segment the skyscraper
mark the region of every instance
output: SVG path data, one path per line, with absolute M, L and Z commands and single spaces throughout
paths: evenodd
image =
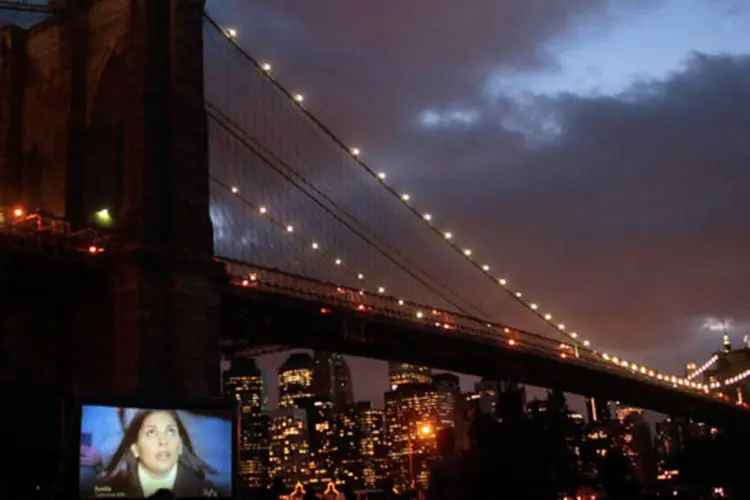
M 392 390 L 400 386 L 407 384 L 431 384 L 431 369 L 428 367 L 419 366 L 401 362 L 389 362 L 389 383 Z
M 373 408 L 370 402 L 359 402 L 357 406 L 357 416 L 360 439 L 359 444 L 359 450 L 362 462 L 362 481 L 364 486 L 368 488 L 377 488 L 386 478 L 388 446 L 385 433 L 385 411 Z
M 310 476 L 310 456 L 307 412 L 303 409 L 290 406 L 270 412 L 270 460 L 269 474 L 271 478 L 282 478 L 285 486 L 292 486 L 298 482 L 306 482 Z
M 263 413 L 266 398 L 264 388 L 262 372 L 257 366 L 253 359 L 233 359 L 229 370 L 224 372 L 223 380 L 225 394 L 232 396 L 238 401 L 240 412 L 240 436 L 238 466 L 238 472 L 239 478 L 243 485 L 250 488 L 259 488 L 265 485 L 267 481 L 266 473 L 269 462 L 269 423 L 268 416 Z
M 337 411 L 342 411 L 344 408 L 353 404 L 353 391 L 350 371 L 345 359 L 342 355 L 320 351 L 315 351 L 314 356 L 313 392 L 317 397 L 325 399 L 333 403 L 334 407 Z
M 422 487 L 426 487 L 428 479 L 428 459 L 436 454 L 436 431 L 439 427 L 439 413 L 440 395 L 431 384 L 412 384 L 403 384 L 385 394 L 386 432 L 389 445 L 389 466 L 392 478 L 396 486 L 403 490 L 411 485 L 412 481 Z
M 438 411 L 438 428 L 455 427 L 457 419 L 457 410 L 459 406 L 459 398 L 461 397 L 459 377 L 451 373 L 441 373 L 432 376 L 433 384 L 439 396 Z
M 289 408 L 297 406 L 295 402 L 299 399 L 311 398 L 313 395 L 312 391 L 313 371 L 314 363 L 310 355 L 306 353 L 293 353 L 287 359 L 278 369 L 279 403 L 279 408 Z

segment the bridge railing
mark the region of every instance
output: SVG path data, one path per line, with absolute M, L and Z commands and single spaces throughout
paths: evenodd
M 434 309 L 428 306 L 384 295 L 375 294 L 297 275 L 280 270 L 229 260 L 223 260 L 234 285 L 277 293 L 306 300 L 316 300 L 333 307 L 343 307 L 363 313 L 370 313 L 386 318 L 413 323 L 420 328 L 433 328 L 442 335 L 465 337 L 469 336 L 477 341 L 494 344 L 503 343 L 510 347 L 550 358 L 555 358 L 615 374 L 619 376 L 663 386 L 665 381 L 649 380 L 639 369 L 605 360 L 593 352 L 585 349 L 506 325 L 490 322 L 458 313 Z M 708 398 L 713 397 L 688 386 L 684 387 L 666 382 L 672 389 Z M 328 307 L 322 307 L 321 314 L 332 312 Z

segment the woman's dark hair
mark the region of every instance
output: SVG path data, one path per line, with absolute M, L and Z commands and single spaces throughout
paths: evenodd
M 131 445 L 137 441 L 140 430 L 146 418 L 155 413 L 164 412 L 169 414 L 176 422 L 182 443 L 182 452 L 179 458 L 178 463 L 202 479 L 208 474 L 216 474 L 216 470 L 206 463 L 195 453 L 192 442 L 185 426 L 176 411 L 172 410 L 143 409 L 138 410 L 125 430 L 123 437 L 119 445 L 102 474 L 102 479 L 106 480 L 119 475 L 127 475 L 135 473 L 138 461 L 131 451 Z

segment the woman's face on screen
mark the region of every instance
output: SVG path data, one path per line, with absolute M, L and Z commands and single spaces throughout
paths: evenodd
M 131 450 L 149 475 L 156 479 L 163 477 L 168 474 L 177 462 L 182 451 L 182 443 L 177 422 L 168 412 L 160 411 L 151 414 L 145 418 L 138 434 L 137 441 L 132 445 Z

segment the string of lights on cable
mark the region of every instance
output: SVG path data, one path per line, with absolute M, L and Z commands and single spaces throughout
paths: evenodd
M 467 308 L 474 310 L 481 318 L 489 316 L 477 306 L 466 299 L 431 273 L 390 245 L 365 223 L 319 188 L 303 174 L 262 144 L 244 128 L 235 122 L 210 101 L 206 101 L 207 115 L 242 146 L 256 156 L 284 179 L 291 184 L 359 238 L 417 281 L 458 310 L 468 315 Z M 440 288 L 439 293 L 434 287 Z M 459 301 L 466 306 L 459 305 Z M 452 299 L 446 297 L 451 295 Z
M 686 379 L 690 381 L 694 380 L 696 378 L 705 372 L 706 370 L 710 368 L 719 360 L 719 356 L 715 354 L 699 368 L 693 371 L 687 375 Z
M 630 362 L 608 354 L 599 349 L 594 349 L 588 339 L 582 339 L 579 333 L 570 329 L 562 322 L 557 322 L 549 312 L 543 312 L 539 304 L 526 298 L 521 291 L 511 286 L 509 278 L 493 274 L 490 265 L 478 260 L 470 248 L 458 245 L 454 231 L 437 228 L 433 212 L 418 210 L 414 204 L 410 193 L 394 188 L 387 180 L 387 173 L 373 169 L 362 159 L 361 147 L 348 145 L 304 106 L 305 99 L 302 93 L 290 91 L 273 77 L 270 63 L 256 60 L 237 42 L 238 33 L 233 28 L 222 28 L 209 14 L 204 14 L 206 20 L 232 44 L 246 60 L 256 67 L 280 92 L 288 97 L 304 115 L 308 117 L 315 125 L 337 145 L 348 152 L 355 163 L 376 179 L 380 184 L 410 212 L 421 220 L 449 246 L 486 277 L 491 280 L 503 291 L 560 334 L 567 336 L 577 347 L 581 345 L 587 350 L 604 360 L 617 365 L 628 371 L 672 385 L 695 389 L 707 392 L 710 386 L 690 381 L 683 377 L 667 374 L 649 367 Z

